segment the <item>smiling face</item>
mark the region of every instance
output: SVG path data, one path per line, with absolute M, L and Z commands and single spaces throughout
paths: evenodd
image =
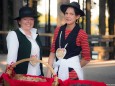
M 21 18 L 19 21 L 20 27 L 25 30 L 31 30 L 29 29 L 33 28 L 34 24 L 34 18 L 32 17 L 23 17 L 25 18 Z
M 72 7 L 68 7 L 66 11 L 65 12 L 64 17 L 65 15 L 65 21 L 68 25 L 75 24 L 77 19 L 81 16 L 77 14 L 76 15 L 74 8 Z

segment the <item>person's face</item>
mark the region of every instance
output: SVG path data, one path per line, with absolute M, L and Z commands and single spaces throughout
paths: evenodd
M 65 16 L 64 14 L 65 18 L 65 22 L 70 25 L 75 23 L 78 18 L 80 17 L 80 15 L 76 15 L 74 9 L 75 8 L 70 7 L 69 6 L 65 12 Z
M 31 30 L 29 29 L 33 28 L 34 24 L 34 18 L 30 17 L 23 17 L 25 18 L 21 18 L 19 22 L 21 28 L 25 30 Z

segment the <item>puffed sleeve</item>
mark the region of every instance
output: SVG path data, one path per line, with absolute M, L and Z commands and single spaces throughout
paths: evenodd
M 18 39 L 16 33 L 14 31 L 10 31 L 7 36 L 6 39 L 8 52 L 7 57 L 7 64 L 11 64 L 12 62 L 16 62 L 17 58 L 18 51 L 19 45 Z

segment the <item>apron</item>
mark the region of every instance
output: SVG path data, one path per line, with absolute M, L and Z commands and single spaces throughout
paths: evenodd
M 57 75 L 58 72 L 58 78 L 62 80 L 63 81 L 68 79 L 69 77 L 69 68 L 73 68 L 77 74 L 79 79 L 79 80 L 83 80 L 83 71 L 80 65 L 80 63 L 79 56 L 74 56 L 68 59 L 59 59 L 56 63 L 55 61 L 53 67 L 54 65 L 54 70 Z

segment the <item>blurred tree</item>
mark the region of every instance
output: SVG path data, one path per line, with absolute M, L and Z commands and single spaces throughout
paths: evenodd
M 115 35 L 115 0 L 107 0 L 108 6 L 109 18 L 108 23 L 109 21 L 109 34 L 111 35 Z
M 91 32 L 91 0 L 86 0 L 86 30 L 87 34 L 89 34 L 90 36 Z
M 2 10 L 3 6 L 3 1 L 1 0 L 0 3 L 0 16 L 1 14 L 0 19 L 0 32 L 2 29 L 2 23 L 3 19 L 2 21 L 3 15 L 3 8 Z M 2 50 L 2 45 L 1 47 L 2 43 L 2 35 L 0 33 L 0 54 Z
M 33 0 L 33 6 L 32 6 L 34 10 L 34 14 L 38 17 L 37 6 L 37 0 Z M 35 22 L 34 27 L 37 28 L 38 28 L 38 20 L 39 19 L 35 18 Z
M 105 35 L 105 30 L 106 28 L 105 17 L 106 19 L 105 14 L 106 7 L 105 9 L 106 0 L 99 0 L 99 34 L 101 35 Z
M 2 31 L 7 31 L 9 23 L 8 25 L 9 21 L 8 23 L 8 0 L 3 0 L 3 4 L 2 7 L 3 5 L 2 9 L 3 7 L 3 12 L 2 25 Z M 6 44 L 6 40 L 5 42 L 6 38 L 6 34 L 3 34 L 1 35 L 2 39 L 2 44 L 1 44 L 3 52 L 6 53 L 7 51 Z
M 8 29 L 8 0 L 3 0 L 3 19 L 2 17 L 3 21 L 2 30 L 5 31 Z
M 105 16 L 106 4 L 106 0 L 99 0 L 99 35 L 105 35 L 106 27 L 106 22 L 105 24 L 106 20 L 105 22 L 106 18 Z M 103 43 L 105 42 L 101 43 L 102 46 L 107 44 Z M 106 59 L 103 57 L 99 58 L 102 59 Z
M 109 17 L 108 21 L 109 25 L 109 34 L 111 35 L 115 35 L 115 0 L 107 0 L 108 7 Z M 110 43 L 110 46 L 114 48 L 114 50 L 109 59 L 115 59 L 115 52 L 114 54 L 115 50 L 115 39 L 113 43 Z
M 1 14 L 0 19 L 0 31 L 2 28 L 2 22 L 3 14 L 2 16 L 3 12 L 3 8 L 2 10 L 3 6 L 3 1 L 0 1 L 0 16 Z
M 9 28 L 10 30 L 13 29 L 19 28 L 18 27 L 17 21 L 14 20 L 12 20 L 18 16 L 19 10 L 23 5 L 23 0 L 9 0 L 11 1 L 9 5 L 10 5 L 11 9 L 9 9 L 10 11 L 10 19 L 9 17 L 10 21 L 14 22 L 11 24 L 9 24 L 13 27 Z M 12 15 L 13 15 L 13 16 L 12 17 Z

